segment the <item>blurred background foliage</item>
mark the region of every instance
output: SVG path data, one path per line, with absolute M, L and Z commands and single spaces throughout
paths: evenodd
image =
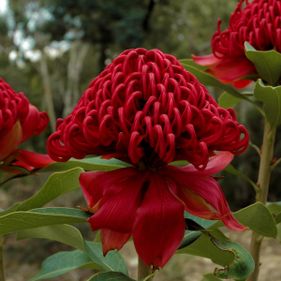
M 69 113 L 90 81 L 117 55 L 124 49 L 138 47 L 157 48 L 181 58 L 187 58 L 194 54 L 206 54 L 210 52 L 210 37 L 216 29 L 218 17 L 223 20 L 223 26 L 228 23 L 229 14 L 236 4 L 237 0 L 183 0 L 66 0 L 62 1 L 50 0 L 0 0 L 0 75 L 11 84 L 14 89 L 24 92 L 35 105 L 48 112 L 51 120 L 49 129 L 42 137 L 31 140 L 27 145 L 43 152 L 46 138 L 55 127 L 55 118 L 64 116 Z M 225 191 L 234 209 L 243 207 L 253 201 L 253 193 L 250 186 L 237 177 L 227 174 L 222 182 Z M 261 118 L 249 104 L 241 103 L 236 109 L 241 122 L 245 123 L 250 130 L 252 142 L 259 146 L 261 141 Z M 258 165 L 258 157 L 255 151 L 249 147 L 248 153 L 235 159 L 233 164 L 256 181 Z M 273 174 L 270 195 L 270 200 L 276 200 L 281 194 L 277 175 L 281 170 L 277 168 Z M 219 93 L 217 89 L 209 89 L 217 98 Z M 277 150 L 277 155 L 281 155 L 281 145 Z

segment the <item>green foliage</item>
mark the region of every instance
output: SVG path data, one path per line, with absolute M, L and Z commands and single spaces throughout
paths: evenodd
M 31 281 L 44 280 L 54 278 L 72 270 L 87 266 L 91 266 L 92 263 L 88 256 L 83 252 L 79 250 L 72 251 L 66 251 L 60 252 L 48 257 L 43 263 L 40 271 L 34 277 L 29 280 Z
M 13 212 L 6 214 L 0 214 L 0 235 L 4 235 L 10 233 L 18 232 L 22 230 L 27 229 L 50 225 L 67 224 L 72 224 L 85 222 L 88 217 L 86 213 L 76 209 L 70 208 L 42 208 L 40 209 L 35 209 L 28 211 L 19 211 Z
M 57 162 L 52 164 L 48 166 L 44 169 L 41 171 L 62 171 L 79 167 L 83 168 L 84 170 L 95 171 L 93 170 L 103 171 L 107 171 L 128 167 L 131 165 L 127 163 L 117 159 L 111 158 L 113 159 L 103 159 L 100 157 L 88 157 L 90 158 L 85 158 L 81 160 L 75 159 L 70 159 L 69 161 L 65 162 Z
M 245 51 L 247 57 L 255 66 L 260 78 L 267 82 L 271 85 L 273 86 L 280 83 L 278 83 L 281 77 L 281 54 L 275 50 L 265 51 L 258 51 L 247 42 L 245 42 Z
M 213 275 L 215 274 L 206 274 L 202 277 L 204 278 L 200 281 L 221 281 L 221 279 L 220 279 L 215 276 Z
M 80 184 L 79 183 L 79 176 L 81 172 L 84 172 L 82 168 L 77 167 L 69 170 L 55 173 L 51 174 L 45 184 L 32 196 L 26 200 L 22 202 L 17 203 L 5 212 L 5 213 L 16 211 L 23 211 L 32 209 L 40 207 L 60 196 L 66 193 L 74 190 L 79 188 Z
M 259 79 L 256 83 L 256 85 L 254 91 L 254 95 L 257 100 L 262 102 L 263 104 L 263 108 L 267 119 L 273 127 L 276 127 L 281 124 L 281 86 L 273 87 L 264 85 L 264 83 Z
M 179 253 L 185 253 L 193 255 L 205 257 L 211 259 L 215 263 L 223 266 L 223 268 L 216 268 L 214 272 L 214 276 L 225 279 L 226 278 L 233 278 L 236 280 L 244 280 L 251 274 L 254 269 L 254 262 L 249 252 L 240 245 L 227 239 L 222 233 L 217 230 L 206 233 L 202 233 L 199 239 L 190 245 L 180 250 L 179 249 Z
M 23 230 L 17 233 L 17 238 L 19 239 L 36 238 L 46 239 L 59 242 L 73 247 L 80 250 L 84 250 L 84 240 L 81 233 L 80 232 L 76 227 L 69 225 L 63 224 L 59 224 L 61 225 L 51 225 Z
M 85 241 L 85 250 L 91 260 L 96 264 L 104 271 L 117 271 L 123 273 L 127 275 L 128 273 L 126 265 L 119 252 L 117 251 L 110 251 L 105 257 L 103 254 L 102 247 L 100 243 L 96 243 L 88 241 Z

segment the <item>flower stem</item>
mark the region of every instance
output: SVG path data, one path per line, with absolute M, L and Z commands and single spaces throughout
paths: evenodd
M 147 265 L 142 261 L 140 257 L 139 256 L 138 263 L 138 281 L 142 281 L 143 280 L 153 272 L 152 267 Z M 151 278 L 146 279 L 146 281 L 151 281 L 153 278 L 153 276 L 149 277 Z
M 266 203 L 267 201 L 269 186 L 270 179 L 272 168 L 271 170 L 271 165 L 273 157 L 275 138 L 276 132 L 276 128 L 271 126 L 269 122 L 265 118 L 264 133 L 261 154 L 259 170 L 257 185 L 258 189 L 256 195 L 256 201 L 259 202 Z M 254 232 L 253 231 L 251 241 L 251 253 L 254 259 L 256 266 L 254 271 L 250 277 L 249 277 L 248 281 L 257 281 L 258 279 L 260 264 L 260 251 L 263 239 L 264 237 Z
M 3 250 L 4 246 L 4 237 L 1 237 L 0 235 L 0 281 L 5 281 L 4 270 L 4 263 L 3 254 L 4 248 Z

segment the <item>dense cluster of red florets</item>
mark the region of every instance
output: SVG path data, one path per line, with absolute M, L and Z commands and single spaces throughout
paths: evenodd
M 164 164 L 177 160 L 186 160 L 201 168 L 205 167 L 214 150 L 229 151 L 236 154 L 242 152 L 248 145 L 248 135 L 244 126 L 238 123 L 233 110 L 220 108 L 215 101 L 209 94 L 204 86 L 200 84 L 196 78 L 185 70 L 174 56 L 163 53 L 159 50 L 148 50 L 140 48 L 125 51 L 120 55 L 99 75 L 93 80 L 83 95 L 73 112 L 63 120 L 58 120 L 56 133 L 52 134 L 48 141 L 48 151 L 52 158 L 58 161 L 67 161 L 70 157 L 81 158 L 88 154 L 94 154 L 118 158 L 136 165 L 141 163 L 150 167 L 160 167 Z
M 49 121 L 47 114 L 44 112 L 39 112 L 37 108 L 29 103 L 28 99 L 24 95 L 23 93 L 16 93 L 4 80 L 0 79 L 0 160 L 2 161 L 15 151 L 20 144 L 32 136 L 40 134 L 46 127 Z

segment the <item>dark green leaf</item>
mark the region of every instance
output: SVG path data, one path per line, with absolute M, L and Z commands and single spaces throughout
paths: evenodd
M 84 250 L 84 240 L 80 232 L 76 227 L 69 225 L 61 224 L 63 225 L 53 225 L 23 230 L 17 234 L 17 238 L 19 239 L 36 238 L 46 239 L 56 241 L 73 247 L 82 250 Z
M 195 242 L 188 246 L 182 249 L 178 250 L 178 253 L 182 254 L 183 253 L 198 256 L 205 257 L 211 259 L 214 263 L 225 266 L 229 264 L 233 261 L 234 257 L 234 255 L 230 252 L 224 251 L 217 247 L 213 242 L 208 234 L 204 233 L 202 233 L 199 239 L 198 238 Z
M 223 268 L 219 268 L 215 269 L 214 275 L 219 278 L 233 278 L 237 280 L 243 280 L 253 272 L 254 268 L 254 263 L 253 259 L 249 253 L 242 246 L 227 239 L 221 232 L 217 231 L 212 231 L 209 235 L 205 233 L 202 233 L 201 237 L 193 243 L 187 247 L 179 251 L 179 253 L 185 253 L 198 256 L 209 258 L 215 263 L 223 266 Z
M 60 252 L 48 257 L 42 264 L 42 266 L 40 272 L 38 273 L 32 278 L 29 280 L 32 281 L 43 280 L 53 278 L 64 274 L 65 273 L 70 271 L 76 269 L 89 265 L 92 263 L 88 256 L 83 252 L 79 250 L 76 250 L 72 251 L 66 251 Z
M 96 264 L 100 266 L 103 270 L 121 272 L 125 274 L 128 274 L 127 268 L 125 263 L 121 255 L 116 251 L 110 251 L 105 257 L 103 254 L 102 248 L 100 243 L 91 242 L 86 240 L 85 245 L 85 249 L 91 260 Z
M 80 184 L 79 183 L 79 176 L 83 170 L 82 168 L 73 168 L 73 169 L 61 172 L 58 172 L 51 175 L 43 186 L 31 197 L 23 202 L 17 203 L 5 212 L 8 213 L 14 211 L 23 211 L 32 209 L 40 207 L 60 196 L 66 193 L 74 190 L 78 188 Z
M 86 281 L 136 281 L 119 272 L 101 272 L 103 273 L 98 273 L 91 277 Z
M 180 249 L 184 248 L 188 246 L 194 242 L 201 236 L 201 232 L 199 231 L 186 231 L 183 239 L 181 244 L 179 248 Z
M 246 280 L 249 275 L 254 271 L 255 265 L 254 261 L 250 253 L 244 248 L 240 244 L 233 242 L 229 240 L 220 240 L 214 239 L 213 241 L 215 245 L 219 248 L 224 251 L 228 251 L 233 253 L 234 257 L 233 261 L 222 269 L 215 269 L 214 275 L 220 278 L 232 278 L 236 280 Z
M 245 42 L 245 49 L 247 58 L 254 64 L 259 75 L 263 80 L 268 82 L 271 85 L 276 85 L 276 84 L 279 80 L 281 76 L 281 53 L 277 52 L 276 50 L 262 51 L 258 51 L 247 42 Z
M 274 87 L 270 86 L 265 86 L 261 80 L 257 80 L 255 88 L 254 91 L 254 95 L 257 100 L 262 102 L 263 104 L 263 108 L 267 118 L 271 125 L 275 127 L 281 124 L 281 86 Z
M 6 214 L 0 216 L 0 235 L 16 232 L 26 229 L 34 228 L 44 226 L 60 224 L 70 224 L 86 222 L 88 216 L 86 213 L 76 209 L 68 208 L 44 208 L 40 209 L 36 209 L 28 211 L 18 211 Z
M 99 157 L 88 157 L 90 158 L 85 158 L 81 160 L 73 159 L 68 160 L 70 161 L 64 162 L 60 162 L 54 163 L 50 165 L 41 171 L 62 171 L 70 169 L 79 167 L 84 169 L 85 170 L 92 171 L 96 170 L 107 171 L 123 168 L 128 167 L 131 165 L 127 163 L 117 159 L 112 158 L 110 159 L 103 159 Z

